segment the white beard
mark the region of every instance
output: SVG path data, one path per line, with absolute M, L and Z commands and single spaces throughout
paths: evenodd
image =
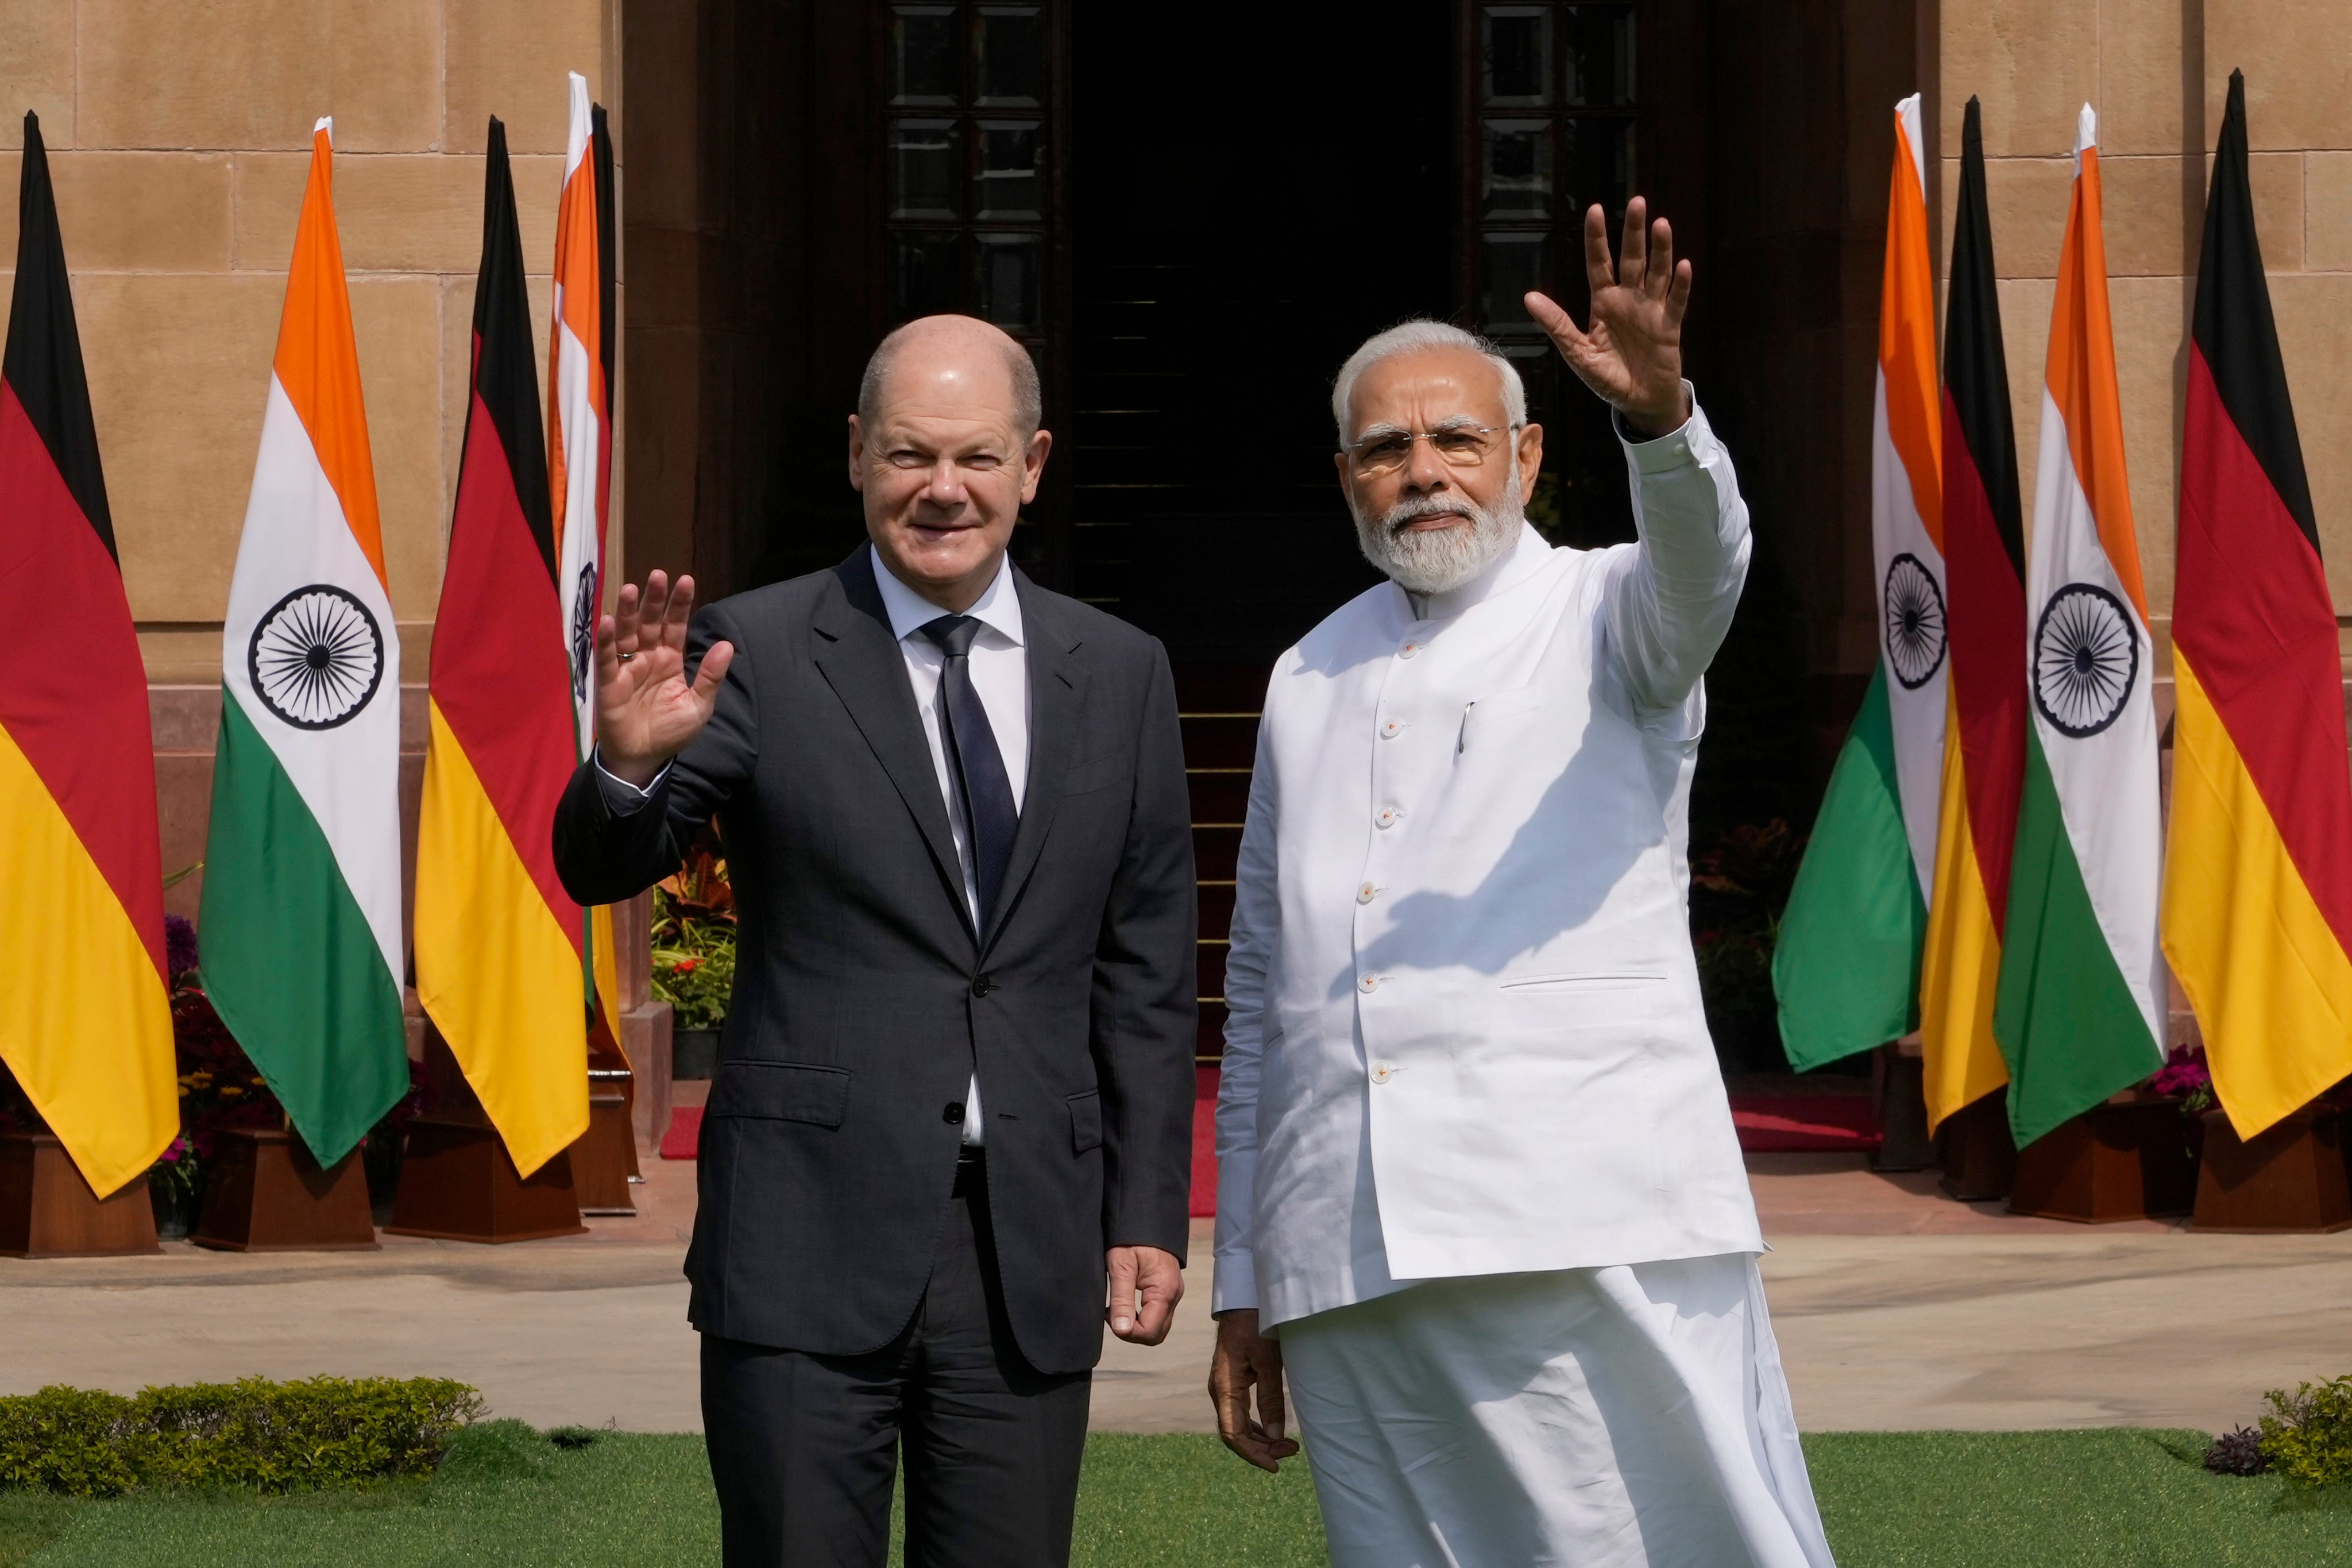
M 1355 510 L 1360 547 L 1367 559 L 1409 594 L 1441 594 L 1467 584 L 1514 547 L 1525 526 L 1515 452 L 1502 499 L 1494 508 L 1482 510 L 1459 495 L 1407 500 L 1377 519 Z M 1423 531 L 1402 527 L 1417 518 L 1445 513 L 1468 517 L 1472 524 Z

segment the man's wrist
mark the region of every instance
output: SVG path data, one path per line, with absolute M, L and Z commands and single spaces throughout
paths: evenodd
M 1619 412 L 1629 431 L 1639 440 L 1654 440 L 1669 436 L 1687 423 L 1689 416 L 1689 402 L 1687 393 L 1678 384 L 1673 404 L 1658 408 L 1622 407 Z
M 641 791 L 648 790 L 672 759 L 668 758 L 620 758 L 599 747 L 596 752 L 597 764 L 614 777 Z

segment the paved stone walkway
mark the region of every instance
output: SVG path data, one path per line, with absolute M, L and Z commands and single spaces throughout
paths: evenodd
M 2158 1223 L 2094 1228 L 2024 1219 L 1940 1198 L 1927 1177 L 1876 1177 L 1854 1157 L 1788 1155 L 1750 1158 L 1759 1210 L 1775 1249 L 1763 1265 L 1801 1422 L 1809 1429 L 2181 1425 L 2210 1430 L 2255 1416 L 2265 1388 L 2352 1372 L 2352 1238 L 2209 1236 Z M 697 1428 L 695 1346 L 678 1268 L 693 1205 L 692 1167 L 651 1160 L 638 1219 L 594 1222 L 590 1237 L 492 1248 L 394 1238 L 374 1254 L 235 1256 L 170 1246 L 160 1258 L 0 1263 L 0 1393 L 26 1392 L 50 1382 L 118 1388 L 242 1375 L 440 1374 L 474 1382 L 499 1413 L 534 1422 L 672 1431 Z M 1095 1426 L 1133 1431 L 1208 1430 L 1209 1236 L 1200 1222 L 1178 1330 L 1162 1348 L 1109 1345 L 1096 1385 Z

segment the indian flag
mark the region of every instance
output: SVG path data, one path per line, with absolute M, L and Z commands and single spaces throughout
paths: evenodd
M 1881 658 L 1836 765 L 1782 923 L 1773 965 L 1784 1048 L 1801 1071 L 1894 1040 L 1913 1027 L 1918 972 L 1937 849 L 1938 790 L 1947 731 L 1947 627 L 1940 490 L 1941 418 L 1937 384 L 1933 272 L 1927 237 L 1920 97 L 1915 93 L 1895 106 L 1895 141 L 1883 281 L 1872 458 L 1872 506 Z
M 2162 970 L 2158 923 L 2161 828 L 2150 636 L 2127 487 L 2105 265 L 2095 111 L 2086 104 L 2080 114 L 2073 200 L 2062 247 L 2049 345 L 2027 583 L 2029 694 L 2032 710 L 1993 1031 L 2009 1065 L 2011 1129 L 2021 1148 L 2160 1067 Z
M 255 473 L 224 626 L 224 693 L 202 901 L 203 978 L 214 1006 L 284 1105 L 294 1126 L 322 1166 L 340 1161 L 409 1087 L 399 979 L 403 973 L 399 756 L 399 647 L 386 582 L 375 489 L 347 289 L 331 202 L 331 121 L 317 122 Z
M 601 576 L 610 489 L 612 352 L 614 340 L 614 205 L 610 136 L 603 109 L 592 103 L 584 76 L 569 74 L 569 123 L 564 180 L 559 203 L 548 374 L 548 462 L 562 616 L 571 679 L 576 762 L 593 745 L 593 631 L 601 606 Z M 599 1023 L 617 1041 L 619 1002 L 612 909 L 598 905 L 588 915 L 588 989 L 596 996 Z

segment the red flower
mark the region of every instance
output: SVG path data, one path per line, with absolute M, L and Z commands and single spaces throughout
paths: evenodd
M 690 957 L 677 962 L 670 967 L 673 974 L 683 975 L 690 973 L 698 965 L 700 959 Z

